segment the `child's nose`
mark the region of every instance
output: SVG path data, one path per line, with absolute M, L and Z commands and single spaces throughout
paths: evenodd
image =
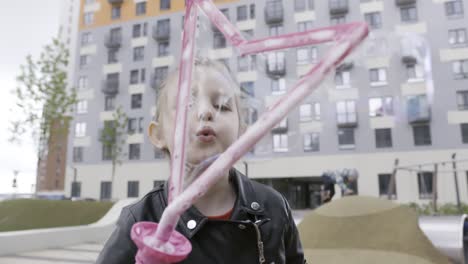
M 199 111 L 199 120 L 204 121 L 213 121 L 214 113 L 213 115 L 213 110 L 208 107 L 201 107 L 201 109 Z

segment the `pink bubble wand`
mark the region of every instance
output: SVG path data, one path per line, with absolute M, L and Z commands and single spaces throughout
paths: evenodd
M 186 238 L 174 230 L 181 215 L 215 183 L 245 154 L 267 133 L 312 92 L 316 89 L 326 76 L 344 60 L 364 39 L 368 33 L 367 23 L 357 22 L 256 40 L 247 41 L 214 4 L 211 0 L 186 0 L 186 19 L 184 27 L 177 100 L 177 107 L 174 138 L 174 149 L 171 158 L 171 176 L 169 182 L 169 204 L 162 214 L 160 223 L 140 222 L 134 225 L 131 232 L 131 236 L 138 248 L 136 263 L 143 264 L 153 263 L 157 264 L 176 263 L 186 258 L 191 250 L 191 244 Z M 190 185 L 182 192 L 185 169 L 185 145 L 187 137 L 187 120 L 188 104 L 190 92 L 195 38 L 197 7 L 201 9 L 232 45 L 238 49 L 241 55 L 246 55 L 276 50 L 317 44 L 334 41 L 335 43 L 330 49 L 325 57 L 308 72 L 284 95 L 266 109 L 257 122 L 253 125 L 235 142 L 224 152 Z

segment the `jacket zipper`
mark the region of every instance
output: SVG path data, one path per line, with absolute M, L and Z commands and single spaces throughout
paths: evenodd
M 265 263 L 264 250 L 264 245 L 262 241 L 261 234 L 259 227 L 259 223 L 260 224 L 263 222 L 260 220 L 258 220 L 254 223 L 253 224 L 256 231 L 257 239 L 257 243 L 259 254 L 259 263 L 261 264 Z

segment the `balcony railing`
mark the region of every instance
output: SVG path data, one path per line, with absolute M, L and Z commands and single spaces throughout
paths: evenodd
M 154 24 L 152 31 L 152 35 L 154 40 L 158 41 L 162 41 L 169 40 L 170 38 L 170 24 L 168 23 L 159 23 L 155 25 Z
M 122 39 L 122 35 L 120 34 L 108 34 L 105 39 L 105 46 L 108 48 L 119 48 L 121 47 Z
M 431 114 L 430 107 L 427 101 L 426 97 L 417 96 L 415 97 L 408 98 L 407 104 L 407 108 L 408 122 L 411 124 L 418 123 L 422 123 L 429 122 L 431 119 Z
M 348 0 L 329 0 L 329 10 L 331 15 L 338 15 L 347 13 L 349 10 Z
M 411 5 L 416 3 L 416 0 L 395 0 L 396 5 L 401 6 L 407 5 Z
M 282 23 L 284 14 L 283 6 L 281 1 L 270 1 L 266 3 L 265 10 L 265 22 L 268 24 Z
M 354 113 L 351 112 L 347 113 L 338 113 L 337 116 L 337 126 L 340 127 L 357 127 L 358 125 L 357 117 L 357 113 Z
M 103 93 L 107 95 L 114 95 L 118 93 L 119 91 L 119 80 L 117 79 L 107 79 L 109 80 L 104 80 L 102 90 Z
M 109 4 L 114 5 L 121 5 L 123 2 L 123 0 L 108 0 Z

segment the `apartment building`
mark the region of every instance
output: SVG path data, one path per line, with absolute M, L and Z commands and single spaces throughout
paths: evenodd
M 468 80 L 467 0 L 461 0 L 366 0 L 308 0 L 282 1 L 225 0 L 215 2 L 220 9 L 248 38 L 259 38 L 356 21 L 367 21 L 371 31 L 365 44 L 342 64 L 333 75 L 257 144 L 253 150 L 239 163 L 238 169 L 254 179 L 272 186 L 284 194 L 294 208 L 313 208 L 317 206 L 322 172 L 355 167 L 361 176 L 353 188 L 359 195 L 386 196 L 396 159 L 399 166 L 417 165 L 407 169 L 397 170 L 392 196 L 396 201 L 425 203 L 431 200 L 436 189 L 439 202 L 455 202 L 455 182 L 450 159 L 454 152 L 460 161 L 456 163 L 459 194 L 463 202 L 468 200 L 468 166 L 461 161 L 468 156 Z M 68 142 L 68 166 L 65 187 L 67 194 L 100 199 L 139 197 L 168 177 L 168 163 L 161 153 L 153 148 L 145 134 L 146 128 L 154 113 L 158 86 L 168 73 L 178 65 L 181 46 L 181 33 L 184 14 L 184 1 L 154 0 L 82 0 L 80 8 L 80 20 L 74 69 L 74 83 L 80 98 Z M 249 107 L 245 111 L 247 120 L 251 123 L 256 121 L 266 107 L 278 98 L 326 54 L 328 44 L 279 51 L 250 57 L 240 57 L 215 27 L 200 27 L 206 56 L 225 62 L 236 76 Z M 116 106 L 121 106 L 129 118 L 125 148 L 127 153 L 112 182 L 109 152 L 98 139 L 106 121 L 112 121 Z M 437 169 L 437 181 L 432 181 L 435 169 L 432 162 L 444 161 Z

